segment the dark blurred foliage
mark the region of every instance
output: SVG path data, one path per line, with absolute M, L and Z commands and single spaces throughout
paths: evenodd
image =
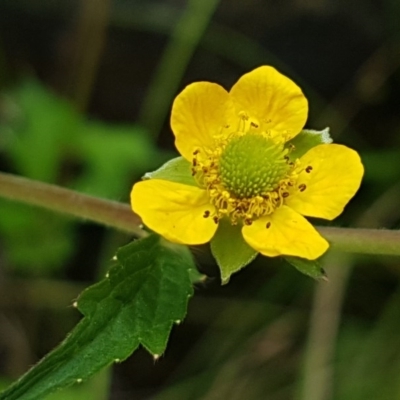
M 155 168 L 174 153 L 173 139 L 167 117 L 173 97 L 187 84 L 199 80 L 215 81 L 229 88 L 240 75 L 261 64 L 271 64 L 296 81 L 303 89 L 311 104 L 308 128 L 321 129 L 329 125 L 335 141 L 349 145 L 361 153 L 367 171 L 362 188 L 334 225 L 398 229 L 400 218 L 400 108 L 400 3 L 396 0 L 281 0 L 198 1 L 170 0 L 0 0 L 0 169 L 116 200 L 127 201 L 131 185 L 147 171 Z M 197 287 L 185 323 L 174 329 L 166 355 L 155 362 L 143 349 L 113 369 L 109 385 L 107 372 L 87 384 L 52 396 L 56 399 L 221 399 L 322 400 L 399 399 L 400 347 L 400 321 L 399 260 L 386 257 L 365 257 L 332 253 L 324 257 L 330 283 L 315 283 L 281 261 L 258 258 L 252 265 L 234 276 L 228 286 L 220 287 L 217 271 L 205 248 L 195 250 L 200 270 L 210 277 Z M 0 373 L 5 382 L 16 377 L 57 344 L 80 318 L 70 305 L 82 289 L 104 273 L 116 248 L 132 238 L 88 223 L 84 224 L 47 212 L 1 200 L 0 207 Z

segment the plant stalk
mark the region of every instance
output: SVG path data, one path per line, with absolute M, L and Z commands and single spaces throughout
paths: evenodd
M 146 233 L 140 228 L 141 222 L 140 217 L 133 213 L 128 205 L 119 202 L 102 199 L 50 184 L 40 182 L 17 176 L 10 174 L 0 172 L 0 196 L 7 199 L 41 207 L 53 211 L 65 214 L 112 227 L 141 237 Z
M 146 234 L 140 227 L 141 221 L 139 216 L 133 213 L 129 205 L 114 201 L 102 199 L 84 194 L 75 191 L 13 175 L 0 172 L 0 196 L 7 199 L 41 207 L 54 211 L 98 223 L 141 237 Z M 321 227 L 315 227 L 330 243 L 332 249 L 344 252 L 364 254 L 387 255 L 400 255 L 400 231 L 379 229 L 368 229 Z

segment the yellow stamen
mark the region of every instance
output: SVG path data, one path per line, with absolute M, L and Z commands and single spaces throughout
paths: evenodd
M 247 115 L 241 113 L 239 130 L 221 140 L 216 140 L 216 146 L 212 149 L 198 149 L 193 154 L 192 171 L 197 182 L 208 191 L 211 203 L 215 206 L 216 212 L 211 216 L 216 223 L 223 217 L 228 217 L 233 225 L 240 223 L 248 225 L 262 216 L 271 214 L 284 203 L 284 199 L 289 196 L 289 187 L 296 185 L 298 173 L 298 163 L 290 162 L 287 156 L 288 150 L 284 149 L 282 144 L 272 142 L 264 132 L 254 132 L 256 122 L 250 120 Z M 207 213 L 203 216 L 207 218 L 211 215 Z

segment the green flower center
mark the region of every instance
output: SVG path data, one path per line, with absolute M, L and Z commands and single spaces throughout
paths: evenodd
M 290 168 L 285 157 L 287 151 L 283 149 L 283 144 L 278 144 L 267 138 L 261 135 L 249 133 L 242 136 L 232 138 L 225 147 L 221 155 L 219 162 L 219 172 L 222 184 L 232 195 L 239 199 L 248 198 L 260 195 L 264 195 L 276 189 L 281 181 L 287 174 Z

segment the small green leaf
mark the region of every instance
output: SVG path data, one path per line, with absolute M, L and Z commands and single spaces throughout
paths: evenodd
M 172 159 L 166 163 L 157 170 L 153 172 L 146 173 L 143 178 L 146 179 L 161 179 L 175 182 L 193 186 L 198 186 L 195 180 L 192 175 L 191 166 L 189 161 L 182 157 L 178 157 L 173 159 Z
M 292 147 L 291 151 L 288 155 L 291 160 L 294 160 L 301 157 L 303 155 L 309 150 L 314 147 L 321 144 L 326 144 L 333 143 L 329 133 L 329 128 L 324 128 L 326 129 L 320 131 L 312 130 L 303 130 L 296 136 L 292 139 L 286 143 L 286 147 Z
M 323 280 L 327 281 L 328 280 L 324 270 L 320 265 L 318 260 L 309 260 L 298 257 L 286 256 L 285 255 L 284 259 L 299 271 L 304 274 L 314 279 L 319 280 Z
M 232 226 L 228 220 L 221 219 L 217 231 L 211 242 L 211 251 L 216 260 L 221 272 L 221 276 L 222 284 L 228 284 L 231 275 L 248 265 L 258 254 L 255 250 L 248 245 L 243 238 L 240 225 Z
M 0 400 L 29 400 L 42 399 L 49 393 L 77 382 L 81 382 L 109 364 L 124 360 L 141 344 L 156 357 L 163 353 L 173 324 L 182 321 L 186 313 L 187 303 L 193 292 L 190 276 L 190 269 L 195 268 L 187 247 L 165 244 L 164 240 L 153 234 L 146 238 L 136 241 L 120 249 L 117 253 L 117 264 L 110 271 L 106 278 L 85 290 L 79 298 L 77 304 L 84 317 L 67 338 L 54 350 L 46 356 L 34 367 L 5 391 L 0 394 Z

